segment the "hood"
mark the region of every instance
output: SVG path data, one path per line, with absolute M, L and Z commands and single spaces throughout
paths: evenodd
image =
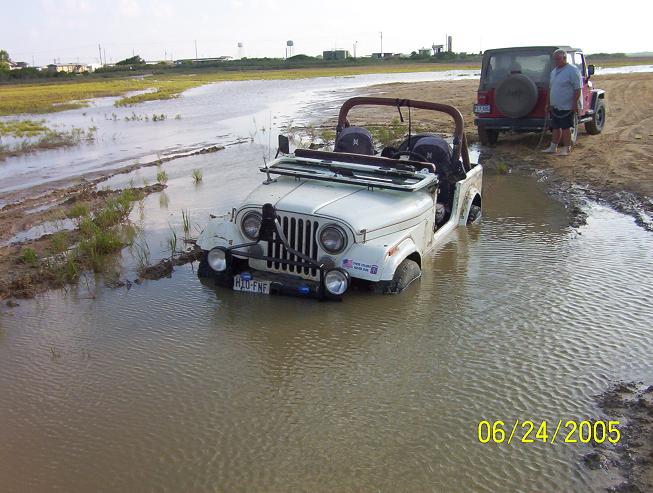
M 348 223 L 357 234 L 364 229 L 369 232 L 415 218 L 433 205 L 433 197 L 426 191 L 408 192 L 378 189 L 370 190 L 361 186 L 321 181 L 305 180 L 299 181 L 282 177 L 272 184 L 260 186 L 249 195 L 243 204 L 260 206 L 268 202 L 273 204 L 277 210 L 300 214 L 326 217 Z

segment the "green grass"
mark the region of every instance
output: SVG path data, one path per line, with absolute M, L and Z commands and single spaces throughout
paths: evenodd
M 59 254 L 65 252 L 68 248 L 68 237 L 65 231 L 59 231 L 51 235 L 50 241 L 50 249 L 53 254 Z
M 182 223 L 184 234 L 184 238 L 187 239 L 189 238 L 191 229 L 191 217 L 190 210 L 186 209 L 187 210 L 182 210 Z
M 38 262 L 38 258 L 36 253 L 32 248 L 27 247 L 22 250 L 19 260 L 23 263 L 31 266 L 35 266 Z
M 50 130 L 47 126 L 44 125 L 44 120 L 40 120 L 36 121 L 27 119 L 28 120 L 20 120 L 0 121 L 0 137 L 5 136 L 9 136 L 17 138 L 32 137 L 36 135 L 44 133 Z
M 203 173 L 201 169 L 194 169 L 192 172 L 192 176 L 196 184 L 199 184 L 203 179 Z
M 157 168 L 156 180 L 158 184 L 165 184 L 168 180 L 168 176 L 166 172 L 159 165 Z
M 66 212 L 66 217 L 70 219 L 74 219 L 89 215 L 89 208 L 88 204 L 84 203 L 78 203 L 69 208 Z
M 0 160 L 10 156 L 16 156 L 38 151 L 43 150 L 74 146 L 84 142 L 92 143 L 95 139 L 96 127 L 91 127 L 87 130 L 78 127 L 74 127 L 69 130 L 57 130 L 51 129 L 39 123 L 35 124 L 30 120 L 23 120 L 21 125 L 10 126 L 5 128 L 6 135 L 20 136 L 23 140 L 15 144 L 2 146 L 0 149 Z

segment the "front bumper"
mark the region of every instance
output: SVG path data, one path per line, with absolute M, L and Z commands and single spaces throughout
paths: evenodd
M 259 281 L 265 281 L 270 283 L 270 295 L 278 295 L 291 296 L 323 300 L 327 299 L 332 300 L 341 300 L 341 297 L 332 295 L 324 290 L 320 282 L 318 281 L 304 279 L 299 277 L 281 273 L 260 271 L 252 269 L 243 264 L 242 266 L 234 265 L 232 269 L 224 272 L 216 272 L 209 268 L 210 275 L 215 281 L 216 285 L 229 289 L 233 289 L 234 279 L 237 275 L 249 274 L 252 279 Z M 205 257 L 209 252 L 204 252 Z
M 504 131 L 521 131 L 525 132 L 542 130 L 545 125 L 545 118 L 517 118 L 491 117 L 486 118 L 482 117 L 478 117 L 474 119 L 474 124 L 480 128 Z

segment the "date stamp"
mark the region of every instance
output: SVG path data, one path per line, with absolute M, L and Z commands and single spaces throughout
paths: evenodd
M 548 443 L 552 445 L 556 443 L 593 443 L 600 444 L 606 442 L 617 444 L 621 438 L 621 433 L 619 428 L 620 422 L 615 420 L 567 420 L 549 421 L 545 420 L 539 421 L 528 419 L 524 420 L 516 419 L 512 422 L 481 420 L 477 427 L 477 438 L 480 443 L 509 444 L 514 441 L 522 443 Z

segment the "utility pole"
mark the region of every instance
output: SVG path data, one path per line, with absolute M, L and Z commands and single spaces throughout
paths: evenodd
M 102 64 L 102 51 L 101 46 L 102 45 L 98 44 L 99 54 L 99 62 L 101 66 Z
M 195 47 L 195 59 L 197 62 L 198 56 L 197 41 L 196 40 L 194 41 Z
M 380 32 L 380 37 L 381 53 L 381 58 L 383 58 L 383 32 Z
M 356 58 L 357 47 L 358 41 L 355 41 L 353 47 L 353 56 L 355 60 Z
M 106 50 L 107 49 L 103 48 L 104 65 L 108 64 L 107 63 L 106 54 Z

